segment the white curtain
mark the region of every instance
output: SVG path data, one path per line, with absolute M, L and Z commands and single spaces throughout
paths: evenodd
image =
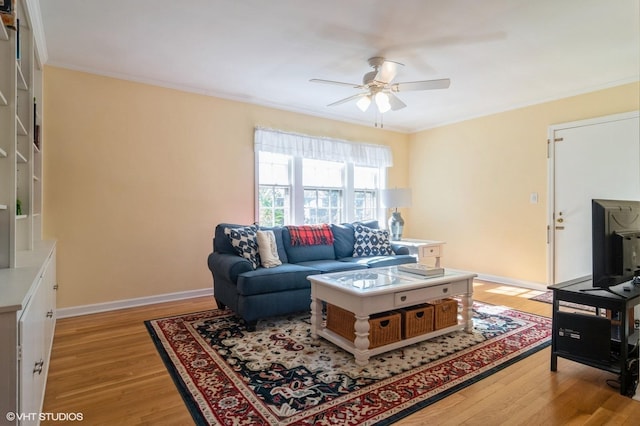
M 325 137 L 312 136 L 256 127 L 254 139 L 255 152 L 259 151 L 283 154 L 319 160 L 349 162 L 360 166 L 383 167 L 393 166 L 391 148 L 382 145 L 359 143 Z

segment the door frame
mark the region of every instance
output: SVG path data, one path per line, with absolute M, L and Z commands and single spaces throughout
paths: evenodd
M 547 225 L 547 281 L 549 285 L 554 284 L 555 270 L 555 203 L 555 133 L 562 130 L 605 123 L 630 119 L 640 117 L 640 110 L 610 115 L 588 119 L 550 125 L 548 129 L 547 150 L 548 164 L 548 170 Z

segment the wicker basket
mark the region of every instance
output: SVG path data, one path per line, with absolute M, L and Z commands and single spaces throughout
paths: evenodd
M 432 301 L 429 303 L 434 306 L 434 316 L 435 330 L 457 325 L 458 305 L 456 299 L 440 299 L 442 300 Z
M 401 315 L 399 312 L 392 311 L 370 316 L 369 323 L 370 327 L 369 334 L 369 348 L 374 348 L 395 342 L 401 340 Z M 353 342 L 355 338 L 354 323 L 355 325 L 355 315 L 351 312 L 331 304 L 327 304 L 327 315 L 326 328 L 332 331 L 348 340 Z
M 402 317 L 402 338 L 405 339 L 424 334 L 434 330 L 434 306 L 426 304 L 424 304 L 405 309 L 401 309 Z

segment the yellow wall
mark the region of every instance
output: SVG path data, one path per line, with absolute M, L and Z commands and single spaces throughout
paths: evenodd
M 413 207 L 406 211 L 407 235 L 416 238 L 440 239 L 446 241 L 444 261 L 446 266 L 519 281 L 547 283 L 547 250 L 546 237 L 547 215 L 547 132 L 550 125 L 636 110 L 640 108 L 640 85 L 635 83 L 480 118 L 424 131 L 411 135 L 409 146 L 409 173 L 413 196 Z M 531 192 L 538 193 L 539 203 L 530 204 Z
M 259 126 L 392 146 L 395 167 L 389 173 L 391 185 L 406 186 L 408 177 L 408 135 L 380 129 L 349 124 L 242 103 L 47 66 L 45 70 L 44 92 L 44 237 L 58 239 L 58 307 L 72 307 L 212 287 L 212 279 L 206 263 L 214 227 L 219 222 L 250 223 L 254 221 L 254 177 L 253 128 Z
M 546 217 L 547 169 L 546 148 L 547 128 L 554 124 L 639 109 L 640 86 L 636 83 L 511 111 L 407 135 L 371 127 L 349 124 L 258 106 L 47 66 L 45 70 L 44 95 L 44 237 L 58 239 L 59 306 L 65 308 L 211 287 L 211 276 L 206 266 L 214 225 L 220 222 L 251 223 L 254 219 L 253 128 L 259 126 L 392 146 L 395 164 L 389 171 L 389 186 L 412 187 L 413 207 L 402 211 L 407 223 L 406 237 L 446 240 L 444 266 L 521 281 L 546 282 Z M 528 202 L 531 191 L 539 194 L 539 204 Z

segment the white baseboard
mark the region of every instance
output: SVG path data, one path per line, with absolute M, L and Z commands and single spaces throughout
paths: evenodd
M 131 299 L 80 306 L 57 309 L 57 318 L 61 318 L 72 317 L 133 307 L 186 299 L 205 296 L 213 296 L 213 290 L 210 286 L 209 288 L 157 295 Z
M 213 296 L 213 288 L 203 289 L 157 295 L 131 299 L 65 308 L 61 308 L 57 309 L 57 318 L 61 318 L 72 317 L 133 307 L 165 302 L 181 300 L 204 296 Z M 542 283 L 538 283 L 497 276 L 482 274 L 478 274 L 477 278 L 478 280 L 543 291 L 547 291 L 547 285 Z M 446 268 L 450 270 L 463 273 L 472 273 L 467 271 Z
M 477 273 L 477 280 L 482 281 L 486 281 L 498 284 L 503 284 L 518 287 L 531 289 L 541 291 L 547 291 L 548 284 L 514 279 L 505 277 L 490 275 L 487 274 Z M 477 272 L 459 270 L 455 269 L 446 268 L 446 269 L 457 272 L 466 273 L 475 273 Z

